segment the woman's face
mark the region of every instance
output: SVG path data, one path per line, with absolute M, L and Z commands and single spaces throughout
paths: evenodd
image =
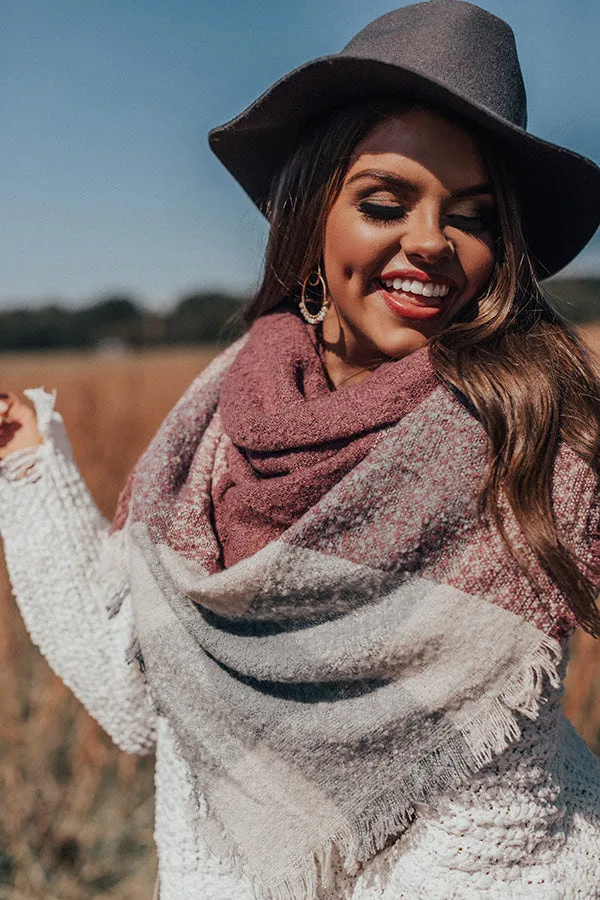
M 431 111 L 413 109 L 377 125 L 355 148 L 341 191 L 326 220 L 323 257 L 325 277 L 332 305 L 322 325 L 327 369 L 335 385 L 361 379 L 368 369 L 390 358 L 400 358 L 424 345 L 485 289 L 494 268 L 495 208 L 489 177 L 473 138 L 462 127 Z

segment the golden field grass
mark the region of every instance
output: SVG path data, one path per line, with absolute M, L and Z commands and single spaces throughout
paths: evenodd
M 89 897 L 116 900 L 150 900 L 156 869 L 153 841 L 153 759 L 136 758 L 118 750 L 60 682 L 27 638 L 3 570 L 0 574 L 0 689 L 3 700 L 0 712 L 0 900 L 84 900 Z M 0 387 L 16 391 L 35 386 L 57 389 L 57 407 L 64 417 L 77 462 L 100 509 L 110 517 L 127 475 L 169 409 L 214 353 L 203 348 L 146 351 L 113 359 L 90 354 L 64 354 L 0 356 Z M 600 750 L 600 644 L 583 635 L 575 635 L 563 706 L 577 729 L 596 750 Z M 586 330 L 591 345 L 600 352 L 599 325 Z

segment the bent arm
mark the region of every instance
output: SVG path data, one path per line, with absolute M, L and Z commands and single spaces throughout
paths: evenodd
M 6 562 L 15 597 L 30 636 L 54 670 L 121 749 L 134 753 L 149 753 L 155 744 L 155 717 L 137 663 L 128 661 L 135 636 L 128 579 L 126 533 L 108 534 L 108 523 L 97 509 L 76 466 L 60 415 L 53 411 L 53 397 L 40 390 L 27 392 L 35 404 L 39 429 L 45 440 L 41 446 L 9 454 L 0 465 L 0 530 L 4 543 Z

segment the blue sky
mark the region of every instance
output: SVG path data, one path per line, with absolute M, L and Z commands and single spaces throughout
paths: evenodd
M 84 304 L 110 293 L 126 293 L 157 309 L 166 309 L 189 289 L 215 287 L 244 292 L 257 284 L 266 232 L 264 223 L 243 192 L 208 150 L 206 132 L 239 112 L 283 73 L 309 59 L 339 50 L 365 23 L 394 7 L 394 0 L 306 0 L 296 3 L 199 0 L 1 0 L 2 24 L 0 39 L 0 196 L 3 210 L 0 249 L 0 306 L 35 305 L 53 300 Z M 600 162 L 600 2 L 593 0 L 482 0 L 481 5 L 510 22 L 515 32 L 528 93 L 530 130 L 543 138 L 561 143 Z M 598 235 L 572 266 L 571 272 L 600 273 L 600 240 Z

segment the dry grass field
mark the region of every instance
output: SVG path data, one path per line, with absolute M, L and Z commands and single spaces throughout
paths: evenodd
M 0 900 L 84 900 L 91 897 L 118 900 L 150 900 L 156 868 L 152 837 L 153 817 L 153 760 L 136 758 L 118 751 L 52 672 L 29 641 L 13 602 L 4 572 L 0 574 L 0 690 L 3 700 L 0 712 Z M 212 354 L 203 348 L 175 350 L 150 351 L 119 358 L 71 354 L 0 357 L 0 387 L 15 390 L 36 386 L 57 389 L 57 406 L 64 417 L 78 463 L 103 514 L 111 516 L 121 485 L 162 419 Z M 576 635 L 567 679 L 565 709 L 579 731 L 597 751 L 600 747 L 600 647 L 584 635 Z M 587 330 L 590 341 L 600 351 L 599 327 Z

